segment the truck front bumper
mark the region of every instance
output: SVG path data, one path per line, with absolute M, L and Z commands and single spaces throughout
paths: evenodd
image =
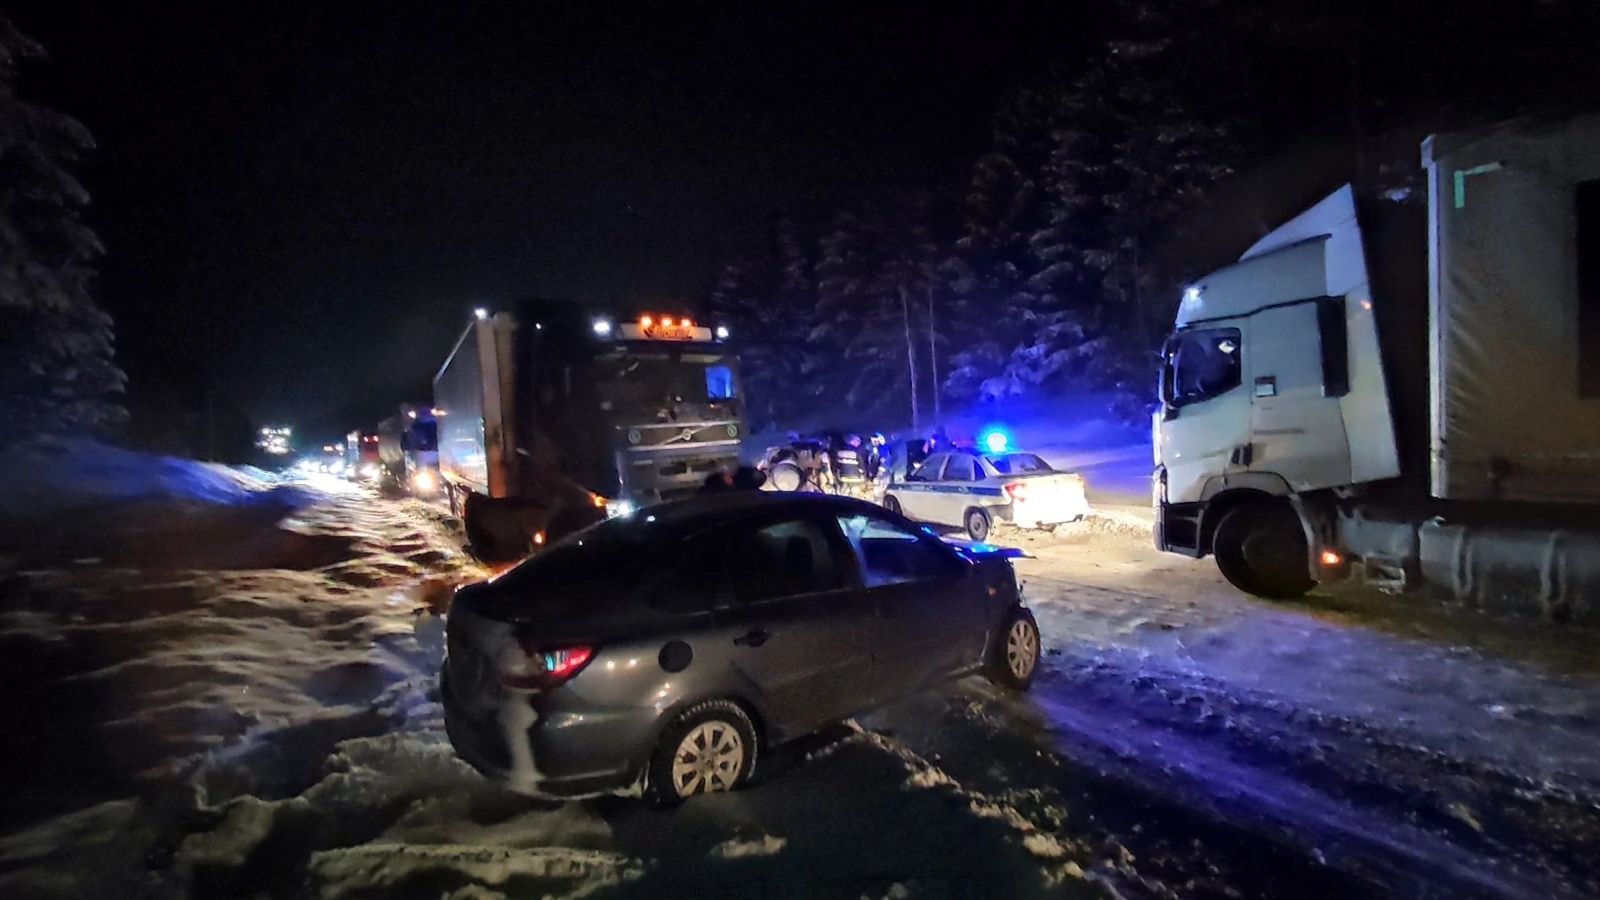
M 1156 548 L 1161 551 L 1176 553 L 1195 558 L 1203 557 L 1207 553 L 1201 546 L 1201 524 L 1206 505 L 1202 502 L 1173 504 L 1161 502 L 1156 505 L 1154 536 Z

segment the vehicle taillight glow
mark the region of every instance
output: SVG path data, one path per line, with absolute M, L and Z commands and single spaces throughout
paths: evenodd
M 1026 485 L 1023 481 L 1004 484 L 1003 488 L 1008 498 L 1013 501 L 1019 501 L 1026 498 Z
M 498 662 L 498 677 L 504 687 L 521 690 L 546 690 L 558 687 L 568 681 L 586 666 L 594 655 L 594 647 L 578 646 L 550 649 L 535 648 L 522 641 L 513 641 L 507 645 Z

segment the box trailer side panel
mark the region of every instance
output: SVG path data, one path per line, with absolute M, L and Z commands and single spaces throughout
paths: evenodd
M 1517 121 L 1475 132 L 1439 137 L 1423 147 L 1430 187 L 1429 240 L 1432 253 L 1429 290 L 1433 328 L 1431 446 L 1434 497 L 1453 500 L 1499 500 L 1544 503 L 1600 503 L 1600 344 L 1595 254 L 1600 224 L 1600 152 L 1600 115 L 1554 123 Z
M 435 377 L 433 387 L 441 475 L 449 482 L 484 495 L 490 494 L 489 464 L 484 399 L 484 372 L 480 357 L 482 322 L 473 321 L 464 332 L 450 355 Z

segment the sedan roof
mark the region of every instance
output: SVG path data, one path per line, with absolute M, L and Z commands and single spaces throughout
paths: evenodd
M 640 519 L 653 517 L 653 523 L 690 530 L 748 511 L 780 511 L 791 508 L 796 514 L 817 510 L 846 512 L 864 510 L 882 512 L 880 508 L 855 498 L 817 493 L 749 490 L 729 490 L 705 494 L 639 509 L 631 518 Z

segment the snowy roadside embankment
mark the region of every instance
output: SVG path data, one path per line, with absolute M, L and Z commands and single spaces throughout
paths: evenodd
M 16 738 L 1 749 L 0 893 L 12 896 L 128 896 L 148 893 L 167 867 L 181 831 L 237 797 L 292 795 L 317 782 L 339 742 L 390 731 L 427 712 L 443 647 L 442 630 L 424 608 L 440 606 L 451 584 L 483 576 L 483 571 L 462 554 L 441 513 L 417 501 L 382 501 L 342 483 L 284 482 L 264 473 L 129 453 L 98 445 L 68 444 L 7 454 L 8 460 L 52 481 L 32 486 L 10 469 L 10 487 L 29 492 L 30 505 L 8 508 L 0 548 L 0 724 Z M 85 866 L 86 855 L 137 861 L 131 866 Z M 150 853 L 168 860 L 151 871 Z
M 272 501 L 282 503 L 292 498 L 306 500 L 305 492 L 264 471 L 128 451 L 92 440 L 37 441 L 0 452 L 0 496 L 5 496 L 8 516 L 40 516 L 94 507 L 153 502 L 194 503 L 231 506 Z

